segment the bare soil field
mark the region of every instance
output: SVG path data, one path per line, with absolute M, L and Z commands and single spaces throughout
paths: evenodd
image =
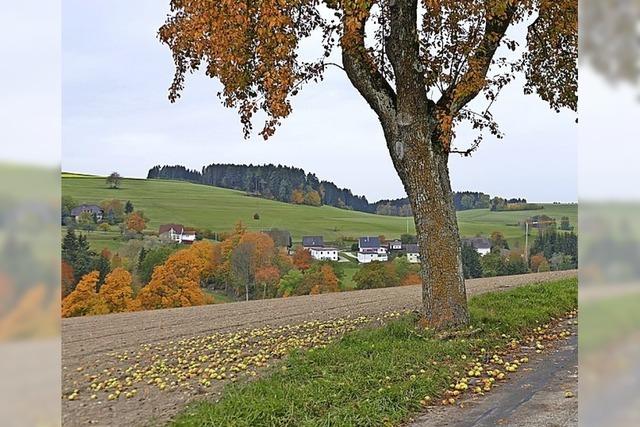
M 292 349 L 321 346 L 344 333 L 366 324 L 419 308 L 421 290 L 419 286 L 411 286 L 277 299 L 67 319 L 62 320 L 63 425 L 159 425 L 194 399 L 215 399 L 227 382 L 255 376 Z M 539 282 L 551 281 L 576 276 L 577 270 L 467 280 L 468 296 Z

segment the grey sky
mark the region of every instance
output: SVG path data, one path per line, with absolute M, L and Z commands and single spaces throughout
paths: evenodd
M 62 170 L 103 174 L 116 170 L 125 176 L 144 177 L 148 169 L 155 164 L 181 164 L 196 169 L 213 162 L 283 164 L 301 167 L 371 200 L 404 196 L 403 188 L 392 166 L 377 118 L 339 69 L 331 70 L 321 84 L 307 86 L 294 101 L 294 112 L 267 143 L 256 137 L 249 141 L 243 140 L 237 112 L 222 107 L 216 96 L 220 84 L 201 75 L 190 76 L 181 99 L 174 105 L 167 100 L 167 89 L 174 73 L 170 51 L 157 40 L 156 33 L 168 11 L 168 0 L 106 1 L 66 0 L 63 4 L 63 141 Z M 488 137 L 472 158 L 452 157 L 450 164 L 453 189 L 482 191 L 495 195 L 526 197 L 533 201 L 575 201 L 577 197 L 577 128 L 573 112 L 554 113 L 538 97 L 522 95 L 522 86 L 516 83 L 503 92 L 492 110 L 507 137 L 501 141 Z M 471 134 L 460 132 L 457 144 L 473 138 Z

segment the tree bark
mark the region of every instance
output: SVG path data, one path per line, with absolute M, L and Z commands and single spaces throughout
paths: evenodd
M 351 82 L 376 113 L 381 123 L 390 155 L 410 201 L 413 210 L 421 259 L 423 288 L 423 314 L 426 325 L 438 329 L 465 325 L 469 321 L 457 221 L 453 204 L 448 168 L 448 159 L 451 134 L 452 113 L 451 104 L 437 105 L 427 97 L 419 57 L 419 43 L 417 29 L 417 0 L 394 0 L 390 5 L 390 33 L 385 42 L 385 51 L 393 68 L 395 90 L 375 67 L 364 46 L 364 14 L 356 32 L 350 34 L 342 46 L 343 65 Z
M 399 173 L 403 177 L 403 182 L 413 210 L 421 261 L 422 291 L 422 312 L 424 320 L 429 327 L 440 329 L 465 325 L 469 322 L 458 226 L 452 196 L 448 167 L 448 154 L 433 146 L 431 139 L 428 135 L 423 143 L 416 144 L 417 141 L 408 141 L 408 148 L 404 160 L 398 163 Z
M 399 114 L 396 120 L 385 131 L 386 142 L 395 167 L 407 193 L 413 211 L 421 261 L 422 293 L 422 311 L 423 319 L 427 326 L 439 329 L 462 326 L 469 323 L 459 234 L 448 168 L 448 148 L 450 144 L 448 128 L 451 119 L 441 116 L 439 118 L 434 105 L 426 101 L 424 106 L 419 99 L 412 113 Z

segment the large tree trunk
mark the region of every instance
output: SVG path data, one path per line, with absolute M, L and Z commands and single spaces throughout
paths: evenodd
M 416 141 L 414 137 L 410 137 L 405 146 L 410 147 L 403 160 L 396 163 L 413 210 L 421 260 L 423 316 L 428 326 L 440 329 L 465 325 L 469 322 L 459 236 L 456 216 L 453 204 L 447 161 L 448 153 L 443 152 L 438 146 L 434 147 L 429 137 L 422 141 Z
M 350 80 L 376 113 L 382 126 L 390 155 L 412 205 L 421 255 L 423 287 L 423 314 L 428 326 L 440 329 L 464 325 L 469 322 L 458 232 L 447 165 L 451 135 L 452 111 L 449 105 L 439 106 L 427 98 L 420 58 L 420 48 L 417 27 L 417 0 L 394 0 L 390 5 L 390 31 L 385 43 L 386 54 L 393 68 L 395 90 L 375 67 L 365 47 L 364 36 L 366 14 L 362 14 L 360 21 L 349 28 L 357 28 L 342 39 L 343 65 Z

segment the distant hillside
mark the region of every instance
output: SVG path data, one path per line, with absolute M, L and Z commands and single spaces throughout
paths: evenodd
M 244 192 L 178 181 L 163 180 L 123 179 L 120 189 L 109 189 L 103 177 L 95 177 L 62 175 L 62 194 L 73 198 L 76 203 L 98 203 L 107 199 L 129 200 L 150 219 L 148 228 L 157 231 L 158 225 L 166 223 L 181 223 L 187 226 L 219 232 L 231 230 L 236 221 L 241 220 L 252 230 L 262 230 L 275 227 L 289 230 L 298 243 L 303 235 L 323 235 L 328 242 L 343 239 L 352 239 L 366 235 L 384 235 L 389 238 L 395 238 L 406 232 L 415 233 L 413 219 L 359 212 L 327 206 L 317 207 L 291 204 L 247 196 Z M 542 211 L 492 212 L 487 209 L 474 209 L 458 213 L 458 222 L 461 235 L 470 237 L 480 233 L 487 236 L 493 231 L 501 231 L 511 242 L 524 239 L 524 230 L 517 224 L 534 215 L 539 215 Z M 577 226 L 577 205 L 545 204 L 543 214 L 559 219 L 563 216 L 568 216 L 571 224 Z M 118 234 L 93 231 L 89 236 L 97 248 L 114 245 L 120 240 Z M 260 220 L 253 220 L 254 213 L 259 213 Z
M 411 207 L 407 197 L 370 203 L 365 196 L 354 195 L 350 189 L 340 188 L 331 181 L 321 181 L 312 173 L 307 173 L 301 168 L 270 164 L 261 165 L 211 164 L 199 171 L 192 170 L 180 165 L 168 166 L 157 165 L 150 169 L 147 176 L 148 179 L 167 179 L 180 180 L 243 191 L 256 196 L 289 203 L 313 205 L 326 205 L 363 212 L 405 217 L 412 216 Z M 490 196 L 482 192 L 454 192 L 454 204 L 457 211 L 490 207 Z

